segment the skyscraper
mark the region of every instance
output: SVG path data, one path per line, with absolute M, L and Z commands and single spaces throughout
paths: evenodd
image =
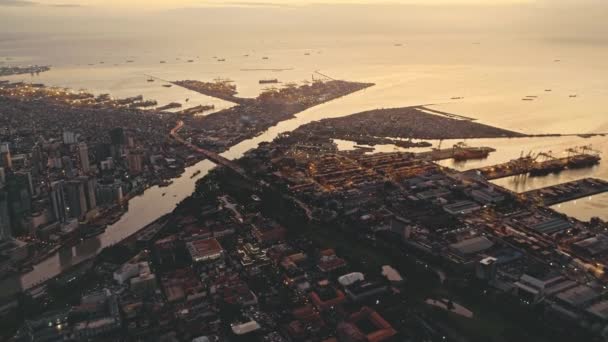
M 143 169 L 143 153 L 138 151 L 129 151 L 127 158 L 128 165 L 130 174 L 135 175 L 142 173 Z
M 22 223 L 24 218 L 31 213 L 31 177 L 29 177 L 28 173 L 8 173 L 6 179 L 6 190 L 8 194 L 8 204 L 11 222 L 12 222 L 13 228 L 22 228 Z
M 53 215 L 56 220 L 60 222 L 65 222 L 67 218 L 66 196 L 65 195 L 64 187 L 65 181 L 57 181 L 52 183 L 51 184 L 49 194 L 51 203 L 51 207 Z
M 1 165 L 0 166 L 5 167 L 3 168 L 8 169 L 12 168 L 12 162 L 9 143 L 5 142 L 5 143 L 0 144 L 0 161 Z
M 97 207 L 96 194 L 96 182 L 95 178 L 83 176 L 77 179 L 83 184 L 85 193 L 85 198 L 87 206 L 87 212 L 96 208 Z
M 0 240 L 6 240 L 11 238 L 13 234 L 12 233 L 12 229 L 9 210 L 8 201 L 8 194 L 4 189 L 0 189 Z
M 88 149 L 87 144 L 83 142 L 80 142 L 78 146 L 78 154 L 79 158 L 80 170 L 85 174 L 89 172 L 90 170 L 90 165 Z
M 43 155 L 41 146 L 37 143 L 32 149 L 31 163 L 32 167 L 32 171 L 35 176 L 39 176 L 44 168 Z
M 85 188 L 84 183 L 78 180 L 73 180 L 65 183 L 65 190 L 67 202 L 67 207 L 68 217 L 82 219 L 80 218 L 84 218 L 87 212 L 87 202 Z

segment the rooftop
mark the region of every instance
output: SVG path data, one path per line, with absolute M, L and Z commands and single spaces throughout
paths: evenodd
M 206 239 L 194 241 L 187 243 L 187 248 L 193 260 L 193 261 L 197 262 L 216 259 L 220 257 L 223 252 L 223 249 L 219 242 L 215 239 L 211 238 L 212 239 Z

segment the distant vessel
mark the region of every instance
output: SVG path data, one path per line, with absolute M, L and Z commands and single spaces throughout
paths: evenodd
M 162 193 L 161 197 L 162 195 L 164 197 L 166 194 L 167 193 Z
M 575 98 L 579 95 L 574 94 L 573 95 L 569 95 L 570 98 Z
M 152 78 L 150 78 L 146 80 L 148 81 L 146 82 L 152 82 L 156 81 Z
M 545 92 L 550 92 L 553 90 L 551 89 L 545 89 Z
M 583 168 L 590 167 L 596 165 L 600 162 L 601 158 L 599 155 L 585 154 L 577 155 L 569 159 L 567 163 L 568 168 L 573 169 Z
M 217 59 L 218 62 L 224 62 L 227 60 L 223 58 L 220 59 Z
M 160 61 L 161 64 L 165 64 L 167 62 L 163 60 L 164 61 Z
M 310 53 L 306 52 L 308 53 L 303 54 L 306 56 L 310 56 Z
M 534 98 L 522 98 L 522 101 L 534 101 Z
M 267 60 L 270 58 L 266 57 L 262 57 L 263 60 Z
M 259 84 L 274 84 L 279 83 L 278 79 L 266 79 L 265 80 L 261 80 L 260 79 Z
M 545 176 L 554 173 L 558 173 L 564 170 L 566 166 L 562 161 L 558 160 L 555 160 L 547 162 L 534 166 L 530 171 L 530 176 Z
M 132 63 L 135 61 L 131 60 L 127 60 L 126 63 Z
M 172 87 L 172 84 L 165 84 L 162 86 L 168 88 Z
M 102 226 L 92 227 L 86 231 L 83 235 L 84 238 L 91 238 L 102 234 L 106 231 L 107 225 L 100 225 Z
M 403 45 L 401 43 L 397 43 L 393 45 L 396 47 L 400 47 Z
M 484 159 L 488 157 L 491 151 L 492 150 L 485 148 L 468 147 L 464 148 L 458 148 L 454 151 L 453 156 L 454 161 L 462 161 L 480 159 Z
M 464 99 L 464 97 L 452 97 L 451 100 L 457 100 Z
M 194 178 L 200 174 L 201 174 L 201 170 L 198 170 L 196 171 L 192 174 L 191 179 Z
M 195 62 L 193 61 L 195 60 L 189 60 L 186 62 L 191 63 Z

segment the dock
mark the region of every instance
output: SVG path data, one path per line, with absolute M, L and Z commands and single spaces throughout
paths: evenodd
M 560 184 L 526 192 L 521 194 L 525 199 L 534 201 L 545 206 L 550 206 L 562 203 L 603 193 L 608 192 L 608 182 L 603 180 L 592 178 L 587 178 L 579 180 Z

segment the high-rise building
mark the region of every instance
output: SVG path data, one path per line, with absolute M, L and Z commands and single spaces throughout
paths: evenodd
M 125 134 L 123 128 L 115 128 L 111 130 L 110 129 L 109 136 L 110 134 L 111 144 L 114 145 L 124 145 L 125 143 Z
M 65 170 L 65 175 L 69 178 L 71 178 L 75 176 L 75 172 L 73 162 L 71 158 L 67 156 L 63 156 L 65 157 L 62 157 L 62 165 L 64 172 Z
M 7 240 L 12 238 L 12 229 L 10 216 L 8 202 L 8 196 L 7 192 L 0 188 L 0 240 Z
M 64 188 L 64 181 L 58 181 L 51 183 L 49 192 L 51 204 L 51 209 L 54 217 L 57 221 L 61 222 L 65 222 L 67 219 L 67 213 L 66 198 Z
M 21 229 L 23 220 L 31 213 L 31 178 L 28 173 L 8 173 L 6 179 L 6 190 L 8 194 L 8 204 L 10 216 L 13 227 Z
M 63 134 L 63 140 L 64 144 L 73 144 L 77 143 L 77 134 L 73 132 L 69 131 L 64 131 Z
M 35 176 L 39 176 L 43 169 L 44 169 L 43 156 L 41 145 L 37 144 L 33 147 L 32 152 L 31 161 L 32 171 Z
M 0 166 L 4 167 L 6 169 L 11 169 L 12 167 L 12 159 L 10 151 L 10 147 L 9 143 L 5 142 L 5 143 L 0 144 L 0 161 L 1 165 Z
M 97 207 L 96 194 L 96 182 L 95 178 L 83 176 L 77 179 L 82 182 L 84 186 L 85 196 L 87 207 L 87 212 L 96 208 Z
M 130 174 L 135 175 L 142 173 L 143 169 L 143 163 L 144 157 L 142 152 L 136 151 L 129 151 L 127 158 L 128 164 L 128 166 Z
M 72 218 L 76 218 L 80 219 L 85 217 L 86 213 L 88 212 L 86 195 L 84 183 L 78 180 L 74 180 L 65 182 L 65 191 L 67 203 L 67 209 L 68 217 Z
M 80 168 L 81 171 L 86 174 L 90 171 L 90 165 L 88 149 L 87 144 L 83 142 L 80 142 L 78 146 L 78 152 Z
M 117 203 L 123 200 L 123 194 L 122 187 L 120 183 L 114 183 L 110 184 L 97 184 L 97 193 L 100 206 L 101 205 L 112 205 Z

